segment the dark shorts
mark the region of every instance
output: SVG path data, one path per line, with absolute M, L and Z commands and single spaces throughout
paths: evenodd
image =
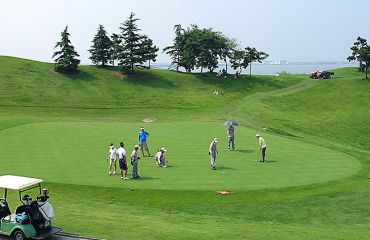
M 125 170 L 127 170 L 127 165 L 126 161 L 120 159 L 119 162 L 120 169 Z

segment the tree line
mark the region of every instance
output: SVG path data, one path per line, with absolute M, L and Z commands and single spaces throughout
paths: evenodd
M 114 33 L 109 37 L 103 25 L 99 25 L 98 30 L 92 41 L 92 47 L 88 50 L 90 53 L 90 60 L 95 64 L 99 66 L 105 66 L 109 64 L 114 66 L 116 62 L 118 66 L 125 70 L 133 72 L 137 68 L 150 68 L 151 61 L 156 61 L 157 53 L 159 49 L 147 35 L 141 33 L 141 29 L 138 28 L 137 21 L 141 19 L 136 18 L 134 13 L 131 13 L 128 19 L 122 23 L 119 28 L 121 32 L 118 34 Z M 54 70 L 58 72 L 65 73 L 77 72 L 80 60 L 78 59 L 79 55 L 75 50 L 69 39 L 68 25 L 61 34 L 61 40 L 54 47 L 59 49 L 54 53 L 53 58 L 55 58 Z
M 357 60 L 359 63 L 359 71 L 364 72 L 365 74 L 365 78 L 368 79 L 368 70 L 370 66 L 370 44 L 369 46 L 367 40 L 359 36 L 350 49 L 351 49 L 352 53 L 347 59 L 348 61 L 352 61 Z
M 254 62 L 260 62 L 268 57 L 266 53 L 257 51 L 255 48 L 249 47 L 242 48 L 237 43 L 235 39 L 228 38 L 220 32 L 215 31 L 210 28 L 201 29 L 196 25 L 192 25 L 185 29 L 180 25 L 175 25 L 175 38 L 172 45 L 164 48 L 163 52 L 169 55 L 172 60 L 170 67 L 179 71 L 182 67 L 186 72 L 190 72 L 196 68 L 200 69 L 203 74 L 204 68 L 211 72 L 218 68 L 219 62 L 224 62 L 226 67 L 225 73 L 228 69 L 228 63 L 230 62 L 232 68 L 239 74 Z M 89 50 L 91 62 L 99 66 L 116 65 L 124 70 L 133 72 L 138 68 L 151 68 L 151 62 L 155 62 L 159 49 L 147 35 L 141 33 L 137 23 L 140 19 L 136 18 L 134 13 L 131 13 L 127 20 L 120 24 L 120 33 L 114 33 L 109 37 L 103 25 L 99 25 L 98 30 L 92 41 L 92 45 Z M 55 46 L 58 50 L 54 53 L 53 57 L 55 61 L 54 70 L 58 72 L 65 73 L 77 72 L 80 62 L 79 55 L 71 43 L 67 26 L 61 34 L 61 40 Z

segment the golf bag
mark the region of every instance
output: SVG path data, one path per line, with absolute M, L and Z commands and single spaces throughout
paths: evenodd
M 10 215 L 11 215 L 11 214 L 8 204 L 5 199 L 0 199 L 0 219 L 1 219 Z

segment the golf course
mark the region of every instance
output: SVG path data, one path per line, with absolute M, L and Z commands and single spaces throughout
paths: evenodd
M 53 64 L 0 55 L 0 175 L 14 175 L 41 178 L 50 190 L 50 201 L 57 212 L 53 224 L 62 228 L 65 232 L 107 239 L 284 239 L 370 239 L 370 82 L 355 68 L 327 69 L 336 73 L 332 79 L 314 80 L 303 74 L 283 74 L 279 76 L 242 75 L 237 79 L 230 75 L 223 79 L 211 73 L 187 73 L 156 69 L 138 70 L 133 74 L 127 74 L 114 67 L 80 66 L 77 73 L 63 74 L 53 71 Z M 153 156 L 162 146 L 166 148 L 167 169 L 156 167 L 154 157 L 140 157 L 139 164 L 140 179 L 123 181 L 120 175 L 108 175 L 108 151 L 110 142 L 117 147 L 122 140 L 129 155 L 138 141 L 138 133 L 142 126 L 149 132 L 148 145 Z M 235 120 L 240 124 L 234 128 L 236 151 L 228 151 L 225 120 Z M 217 171 L 211 171 L 208 152 L 209 144 L 216 136 L 218 140 Z M 259 146 L 255 136 L 259 132 L 267 142 L 266 162 L 261 164 Z M 17 203 L 18 194 L 11 192 L 8 203 Z M 231 193 L 224 196 L 217 194 L 220 189 Z M 131 178 L 131 165 L 127 174 Z M 224 94 L 215 95 L 216 90 Z

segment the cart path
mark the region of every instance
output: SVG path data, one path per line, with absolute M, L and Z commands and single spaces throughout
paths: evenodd
M 59 233 L 60 234 L 56 234 L 50 237 L 45 239 L 46 240 L 104 240 L 102 239 L 94 238 L 84 237 L 76 235 L 71 234 Z M 0 240 L 12 240 L 12 238 L 3 236 L 0 235 Z

